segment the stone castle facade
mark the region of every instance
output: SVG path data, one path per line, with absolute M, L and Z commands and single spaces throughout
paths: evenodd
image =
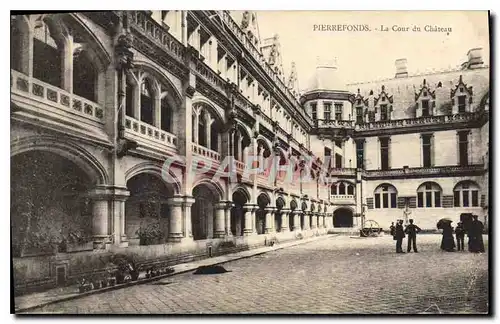
M 336 78 L 336 65 L 320 65 L 306 92 L 298 96 L 295 68 L 288 80 L 284 74 L 278 36 L 260 42 L 255 13 L 218 11 L 112 11 L 104 12 L 18 16 L 11 17 L 11 209 L 12 243 L 15 285 L 18 292 L 64 284 L 108 267 L 108 258 L 114 253 L 132 254 L 144 265 L 160 261 L 177 263 L 260 246 L 275 241 L 293 240 L 333 232 L 356 232 L 370 219 L 385 229 L 396 219 L 413 218 L 420 227 L 433 230 L 438 219 L 448 216 L 457 222 L 463 213 L 473 213 L 488 221 L 489 70 L 477 49 L 469 51 L 469 59 L 459 70 L 408 76 L 404 60 L 398 60 L 396 77 L 386 81 L 346 85 Z

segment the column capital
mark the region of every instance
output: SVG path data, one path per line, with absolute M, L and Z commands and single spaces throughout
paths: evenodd
M 129 190 L 125 187 L 111 186 L 107 186 L 103 185 L 101 186 L 96 186 L 95 188 L 91 189 L 87 192 L 87 196 L 92 199 L 99 200 L 106 200 L 112 198 L 116 200 L 126 200 L 130 195 Z
M 273 212 L 277 210 L 275 207 L 266 207 L 265 206 L 264 211 L 269 212 Z
M 285 209 L 281 209 L 280 212 L 285 213 L 290 213 L 293 211 L 291 209 L 283 208 Z
M 244 210 L 247 211 L 252 212 L 258 209 L 259 207 L 259 206 L 255 204 L 256 205 L 252 204 L 245 204 L 243 207 Z
M 167 201 L 168 205 L 173 206 L 183 207 L 182 206 L 184 202 L 185 202 L 184 197 L 180 196 L 173 196 L 175 197 L 168 198 Z
M 189 207 L 191 207 L 196 201 L 194 197 L 190 196 L 184 196 L 183 198 L 183 202 L 184 206 Z

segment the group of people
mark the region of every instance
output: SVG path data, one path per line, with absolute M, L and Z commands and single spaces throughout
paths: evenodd
M 473 219 L 465 229 L 463 222 L 458 222 L 455 229 L 451 226 L 452 220 L 440 220 L 437 225 L 438 229 L 443 229 L 443 236 L 441 244 L 441 249 L 448 252 L 453 252 L 457 247 L 457 251 L 464 251 L 464 241 L 466 233 L 468 237 L 468 251 L 476 253 L 484 253 L 485 249 L 482 235 L 484 230 L 484 226 L 482 222 L 478 220 L 478 216 L 473 214 Z M 452 233 L 455 232 L 456 244 Z
M 402 246 L 403 239 L 407 236 L 405 235 L 408 234 L 408 239 L 407 252 L 411 252 L 412 246 L 415 253 L 418 253 L 416 242 L 416 237 L 417 233 L 421 231 L 421 230 L 417 225 L 413 224 L 413 219 L 410 219 L 408 224 L 405 229 L 403 226 L 403 220 L 397 220 L 396 225 L 392 222 L 390 229 L 391 234 L 396 242 L 396 253 L 404 253 Z
M 485 252 L 484 244 L 482 236 L 484 228 L 483 222 L 479 221 L 477 215 L 473 215 L 473 219 L 466 228 L 464 226 L 462 222 L 458 222 L 457 227 L 454 229 L 451 225 L 452 221 L 448 219 L 443 219 L 439 221 L 437 225 L 438 229 L 442 229 L 442 234 L 441 249 L 448 252 L 454 252 L 456 246 L 458 251 L 464 251 L 464 243 L 465 233 L 468 237 L 468 251 L 476 253 L 481 253 Z M 417 254 L 416 236 L 421 230 L 416 224 L 415 226 L 413 219 L 409 219 L 409 223 L 405 228 L 403 225 L 403 220 L 397 220 L 395 226 L 393 221 L 390 227 L 390 233 L 396 242 L 396 253 L 404 253 L 402 246 L 404 238 L 408 235 L 407 253 L 410 253 L 412 249 Z M 456 238 L 457 243 L 455 246 L 455 239 Z M 455 238 L 453 237 L 453 233 L 455 233 Z

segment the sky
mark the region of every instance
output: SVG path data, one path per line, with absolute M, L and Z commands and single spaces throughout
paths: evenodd
M 256 11 L 260 35 L 262 39 L 278 34 L 281 43 L 282 57 L 285 73 L 288 77 L 292 61 L 296 62 L 300 90 L 305 89 L 314 72 L 319 57 L 323 60 L 331 60 L 336 57 L 339 75 L 347 83 L 370 81 L 394 77 L 395 71 L 395 59 L 406 58 L 409 74 L 415 74 L 434 69 L 440 70 L 455 67 L 465 61 L 469 48 L 483 47 L 483 60 L 489 65 L 489 38 L 488 15 L 486 11 L 394 11 L 390 12 L 362 11 Z M 371 31 L 362 32 L 346 31 L 314 31 L 314 25 L 330 25 L 344 24 L 355 25 L 368 25 Z M 425 25 L 451 28 L 451 32 L 424 32 Z M 409 27 L 411 31 L 391 31 L 394 25 L 402 27 Z M 420 26 L 421 32 L 412 32 L 413 26 Z M 381 24 L 390 29 L 386 32 L 381 31 Z

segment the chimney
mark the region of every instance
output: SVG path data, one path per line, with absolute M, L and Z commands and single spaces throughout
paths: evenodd
M 467 56 L 467 68 L 469 69 L 473 69 L 482 67 L 484 62 L 483 63 L 482 54 L 482 48 L 473 48 L 468 51 Z
M 402 59 L 398 59 L 395 61 L 396 69 L 396 73 L 395 77 L 397 78 L 401 78 L 408 77 L 407 64 L 407 59 L 403 58 Z

